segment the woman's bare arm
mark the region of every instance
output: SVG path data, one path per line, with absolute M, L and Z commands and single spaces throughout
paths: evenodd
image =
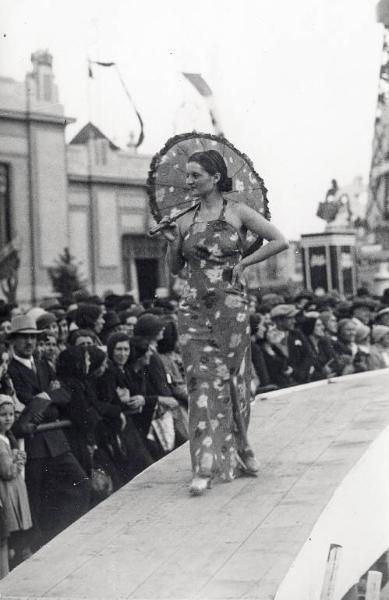
M 281 232 L 261 215 L 253 209 L 242 203 L 237 206 L 237 212 L 241 222 L 244 227 L 268 242 L 252 253 L 244 258 L 237 264 L 233 270 L 233 274 L 232 279 L 233 285 L 244 282 L 243 273 L 246 267 L 261 262 L 274 255 L 288 248 L 289 244 L 287 240 Z

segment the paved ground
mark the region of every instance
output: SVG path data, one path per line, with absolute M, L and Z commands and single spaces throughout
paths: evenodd
M 267 600 L 272 597 L 310 533 L 316 521 L 342 480 L 374 440 L 389 423 L 389 371 L 347 377 L 333 383 L 279 392 L 257 402 L 253 408 L 250 436 L 262 466 L 259 478 L 241 478 L 229 484 L 217 484 L 205 497 L 189 498 L 187 489 L 190 478 L 188 450 L 185 446 L 152 467 L 59 536 L 0 583 L 1 598 L 110 599 L 246 599 Z

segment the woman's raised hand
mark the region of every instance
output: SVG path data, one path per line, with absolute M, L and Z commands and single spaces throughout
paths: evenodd
M 161 231 L 161 233 L 169 243 L 171 243 L 175 241 L 177 237 L 178 231 L 178 227 L 176 223 L 175 222 L 171 222 L 169 216 L 164 216 L 159 223 L 159 225 L 163 225 L 166 224 L 166 225 Z

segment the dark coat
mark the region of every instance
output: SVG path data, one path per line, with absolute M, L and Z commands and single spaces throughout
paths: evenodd
M 267 366 L 262 346 L 260 343 L 251 341 L 251 358 L 254 369 L 259 381 L 259 386 L 266 386 L 272 383 L 270 375 Z
M 289 356 L 288 359 L 288 363 L 293 369 L 293 379 L 300 384 L 308 382 L 311 380 L 311 376 L 314 359 L 311 347 L 303 333 L 296 329 L 288 333 L 288 340 L 287 344 Z
M 49 391 L 52 374 L 45 362 L 41 361 L 36 362 L 37 373 L 27 367 L 15 359 L 11 359 L 8 371 L 13 383 L 18 398 L 26 407 L 30 404 L 34 397 L 41 392 L 47 392 L 52 402 L 52 403 L 45 412 L 44 422 L 52 422 L 57 420 L 60 416 L 59 407 L 68 401 L 68 394 L 62 390 Z M 68 442 L 64 433 L 61 429 L 55 429 L 45 432 L 37 432 L 32 435 L 25 436 L 26 451 L 29 458 L 36 458 L 53 457 L 58 456 L 70 450 Z M 15 432 L 18 436 L 24 434 L 16 429 Z
M 337 358 L 337 356 L 332 343 L 330 339 L 326 337 L 320 338 L 318 341 L 318 347 L 317 349 L 309 337 L 307 339 L 312 352 L 314 371 L 311 376 L 311 380 L 316 380 L 325 379 L 327 375 L 324 370 L 325 365 L 328 365 L 332 371 L 339 375 L 341 374 L 341 365 Z
M 277 346 L 272 346 L 273 354 L 267 351 L 265 344 L 263 347 L 263 355 L 271 383 L 276 385 L 281 388 L 297 384 L 292 375 L 286 374 L 286 371 L 290 365 L 289 364 L 288 359 Z

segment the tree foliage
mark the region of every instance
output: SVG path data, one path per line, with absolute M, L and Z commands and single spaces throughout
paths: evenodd
M 63 301 L 70 301 L 73 292 L 81 289 L 85 289 L 87 283 L 80 273 L 80 265 L 70 253 L 69 248 L 64 248 L 63 252 L 55 262 L 54 266 L 48 268 L 48 272 L 52 285 L 53 289 L 56 293 L 60 294 Z

